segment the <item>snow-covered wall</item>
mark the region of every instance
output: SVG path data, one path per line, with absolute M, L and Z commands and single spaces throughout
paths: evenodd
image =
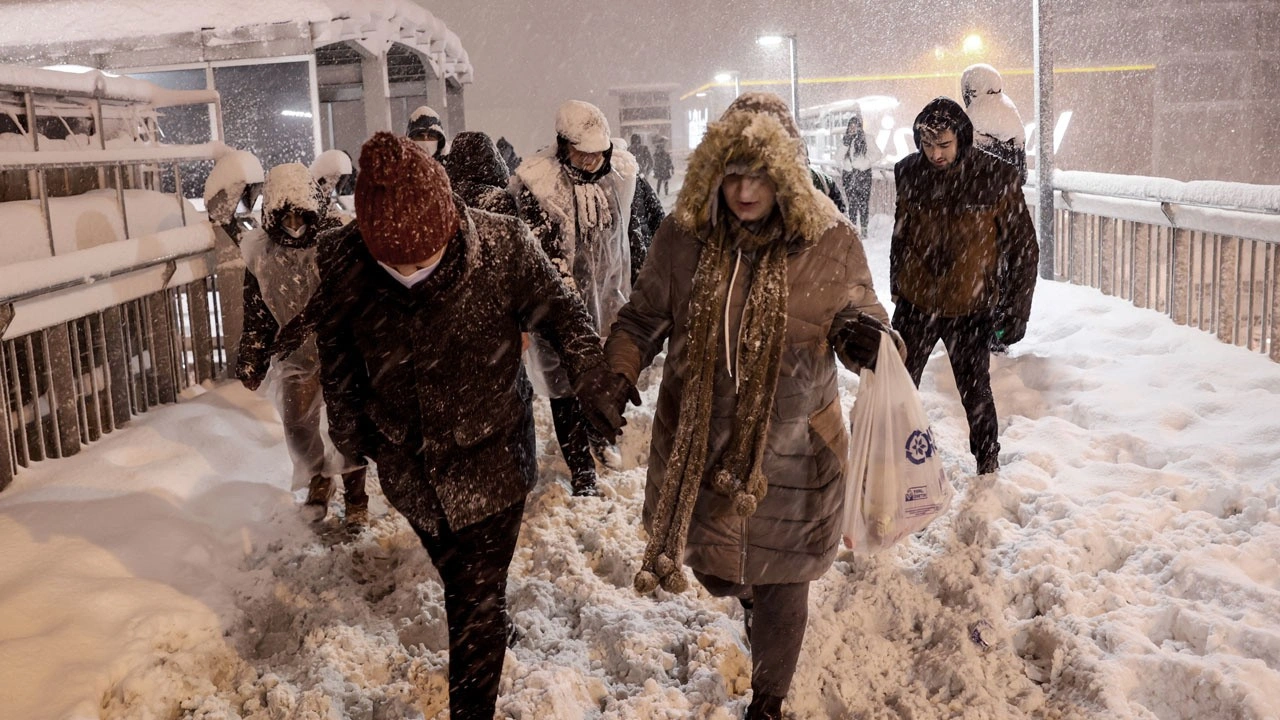
M 112 190 L 95 190 L 83 194 L 69 197 L 50 198 L 49 203 L 56 254 L 60 256 L 126 239 L 124 224 L 119 211 L 116 192 Z M 47 231 L 38 199 L 0 203 L 0 226 L 3 230 L 4 240 L 0 245 L 0 267 L 5 267 L 4 277 L 9 278 L 23 273 L 8 266 L 50 256 L 50 251 Z M 145 190 L 125 190 L 125 197 L 129 234 L 134 239 L 183 226 L 182 210 L 175 195 Z M 188 202 L 186 208 L 187 217 L 193 221 L 198 215 L 197 209 Z

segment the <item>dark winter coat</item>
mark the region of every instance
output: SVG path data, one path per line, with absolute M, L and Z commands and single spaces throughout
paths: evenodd
M 521 163 L 522 159 L 517 153 L 513 145 L 504 137 L 500 137 L 496 142 L 496 146 L 506 166 L 509 173 L 514 173 Z
M 463 223 L 434 273 L 413 288 L 405 288 L 369 256 L 356 222 L 324 238 L 319 255 L 324 305 L 316 329 L 324 397 L 330 411 L 332 439 L 339 450 L 351 457 L 368 456 L 377 462 L 382 489 L 392 505 L 418 527 L 432 528 L 443 517 L 455 531 L 520 503 L 536 480 L 536 454 L 530 383 L 521 364 L 521 332 L 535 330 L 555 346 L 573 378 L 603 362 L 600 342 L 585 311 L 520 220 L 458 207 Z
M 897 201 L 890 257 L 891 294 L 902 297 L 919 309 L 945 317 L 957 317 L 995 310 L 1025 320 L 1029 318 L 1038 265 L 1038 246 L 1035 230 L 1021 187 L 1018 169 L 972 146 L 972 132 L 959 133 L 958 155 L 951 167 L 938 171 L 919 151 L 902 159 L 895 167 Z
M 453 191 L 460 196 L 468 207 L 511 216 L 517 215 L 518 209 L 515 198 L 507 189 L 510 174 L 493 141 L 483 132 L 463 132 L 455 136 L 450 152 L 444 159 L 443 163 L 449 176 Z
M 656 193 L 644 177 L 637 177 L 636 190 L 631 208 L 631 218 L 629 228 L 630 243 L 631 281 L 634 283 L 647 255 L 652 239 L 665 216 L 661 202 Z
M 767 492 L 749 518 L 736 513 L 730 497 L 715 490 L 710 471 L 729 444 L 738 392 L 722 352 L 718 354 L 711 408 L 708 463 L 690 523 L 684 562 L 701 573 L 745 584 L 789 583 L 815 580 L 832 564 L 840 542 L 848 435 L 838 393 L 833 338 L 847 320 L 863 311 L 888 324 L 888 316 L 876 297 L 865 254 L 855 231 L 827 198 L 815 189 L 802 163 L 795 160 L 798 146 L 780 131 L 767 150 L 777 161 L 767 170 L 775 184 L 785 229 L 788 295 L 781 361 L 762 467 L 768 482 Z M 678 426 L 682 394 L 690 368 L 688 351 L 695 270 L 720 205 L 719 194 L 728 159 L 750 153 L 741 134 L 725 145 L 705 151 L 718 162 L 690 165 L 674 214 L 662 222 L 628 304 L 622 309 L 605 346 L 611 367 L 633 380 L 666 345 L 667 352 L 653 424 L 644 513 L 645 526 L 651 528 Z M 737 337 L 747 295 L 753 281 L 752 264 L 743 262 L 734 281 L 722 283 L 728 294 L 724 337 Z
M 814 185 L 818 190 L 828 197 L 842 214 L 847 214 L 846 209 L 846 204 L 841 190 L 837 182 L 825 173 L 810 166 L 809 171 Z
M 633 142 L 632 149 L 636 158 L 640 175 L 647 177 L 653 169 L 654 159 L 652 152 L 648 147 L 640 143 Z
M 659 147 L 654 150 L 654 175 L 657 180 L 668 180 L 674 175 L 674 168 L 671 156 L 664 147 Z

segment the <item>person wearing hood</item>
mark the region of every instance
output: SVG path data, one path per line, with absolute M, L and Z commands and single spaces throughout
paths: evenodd
M 431 157 L 441 162 L 447 151 L 446 148 L 447 140 L 441 120 L 437 112 L 425 105 L 417 108 L 411 113 L 406 130 L 406 136 Z
M 509 173 L 514 173 L 521 163 L 522 159 L 518 154 L 512 144 L 504 137 L 499 137 L 496 143 L 497 148 L 506 165 Z
M 596 106 L 572 99 L 559 106 L 555 121 L 556 142 L 522 163 L 511 182 L 522 216 L 571 288 L 575 289 L 588 309 L 598 334 L 605 335 L 630 292 L 630 212 L 636 187 L 637 165 L 630 153 L 612 143 L 607 119 Z M 599 495 L 594 455 L 607 465 L 618 463 L 617 451 L 592 433 L 547 340 L 535 335 L 530 350 L 530 365 L 539 388 L 550 400 L 555 430 L 569 471 L 573 494 L 581 496 Z
M 532 392 L 519 352 L 521 332 L 537 330 L 558 352 L 589 421 L 605 437 L 613 439 L 623 423 L 615 396 L 626 391 L 625 383 L 607 368 L 591 317 L 519 219 L 470 209 L 456 199 L 444 168 L 404 138 L 377 132 L 362 148 L 355 197 L 357 221 L 323 237 L 318 257 L 321 282 L 315 301 L 282 334 L 282 353 L 315 330 L 324 396 L 338 422 L 330 429 L 335 445 L 347 455 L 373 459 L 387 500 L 408 522 L 425 547 L 443 585 L 449 647 L 449 706 L 452 720 L 493 719 L 510 629 L 505 588 L 527 496 L 537 478 Z
M 1017 168 L 973 146 L 973 127 L 961 106 L 950 98 L 940 97 L 927 104 L 914 121 L 914 136 L 918 151 L 900 160 L 895 167 L 897 200 L 890 254 L 890 286 L 895 305 L 894 324 L 908 346 L 907 368 L 918 387 L 933 348 L 940 339 L 945 344 L 969 425 L 971 449 L 980 475 L 995 472 L 999 465 L 998 421 L 990 383 L 990 340 L 995 337 L 1010 345 L 1023 339 L 1027 326 L 1038 269 L 1038 246 L 1034 227 L 1022 190 Z
M 319 358 L 313 341 L 288 358 L 272 361 L 271 354 L 278 331 L 306 306 L 320 280 L 316 262 L 317 239 L 321 231 L 339 225 L 327 216 L 328 204 L 307 167 L 297 162 L 275 166 L 267 175 L 263 191 L 263 227 L 242 237 L 241 250 L 245 263 L 243 324 L 236 375 L 248 390 L 257 390 L 273 364 L 280 382 L 279 401 L 286 442 L 293 460 L 295 484 L 308 483 L 306 506 L 317 508 L 323 518 L 334 489 L 332 478 L 325 473 L 326 456 L 320 418 L 324 407 L 320 391 Z M 366 524 L 368 511 L 364 464 L 358 457 L 346 456 L 343 463 L 345 518 L 350 526 Z
M 455 136 L 449 154 L 445 156 L 443 164 L 449 176 L 453 191 L 459 195 L 468 207 L 510 216 L 517 216 L 518 210 L 515 198 L 508 190 L 509 172 L 494 143 L 486 133 L 474 132 L 461 132 Z
M 665 138 L 659 137 L 655 139 L 655 147 L 653 153 L 653 169 L 655 180 L 654 186 L 657 193 L 665 197 L 669 192 L 669 181 L 674 174 L 674 165 L 670 154 L 665 146 Z
M 341 202 L 342 196 L 351 194 L 354 171 L 350 157 L 344 150 L 334 148 L 320 153 L 310 166 L 311 173 L 321 195 L 327 202 L 326 212 L 328 217 L 344 225 L 352 221 L 355 217 Z
M 653 156 L 651 151 L 643 142 L 641 136 L 637 133 L 632 133 L 630 137 L 628 148 L 636 158 L 638 167 L 638 174 L 643 179 L 647 179 L 653 168 Z
M 882 156 L 876 145 L 868 140 L 863 124 L 863 120 L 860 110 L 855 108 L 845 130 L 842 140 L 845 150 L 839 156 L 842 184 L 847 200 L 847 215 L 857 226 L 864 236 L 867 232 L 869 217 L 869 204 L 872 186 L 872 167 Z
M 961 89 L 966 112 L 973 127 L 974 146 L 987 152 L 1018 168 L 1021 183 L 1025 185 L 1027 174 L 1024 125 L 1015 104 L 1003 91 L 1003 78 L 995 68 L 987 64 L 975 64 L 965 69 L 961 76 Z
M 675 210 L 661 225 L 629 301 L 620 312 L 604 348 L 611 367 L 631 384 L 666 346 L 667 354 L 654 416 L 643 515 L 649 539 L 635 585 L 642 594 L 659 587 L 681 593 L 688 586 L 681 564 L 714 596 L 740 599 L 752 658 L 752 698 L 745 717 L 754 720 L 778 718 L 794 674 L 806 626 L 809 585 L 830 567 L 840 546 L 848 434 L 838 390 L 836 360 L 853 370 L 873 365 L 889 317 L 876 295 L 862 244 L 846 218 L 812 184 L 798 132 L 785 101 L 770 93 L 747 93 L 737 99 L 692 152 Z

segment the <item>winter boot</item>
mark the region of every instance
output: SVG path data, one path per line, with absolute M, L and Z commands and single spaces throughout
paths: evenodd
M 317 506 L 326 507 L 334 492 L 333 482 L 331 478 L 323 475 L 316 475 L 310 480 L 308 494 L 304 504 L 308 506 Z
M 977 473 L 980 475 L 995 473 L 999 467 L 998 455 L 994 454 L 990 454 L 982 457 L 977 457 Z
M 756 694 L 749 706 L 743 720 L 782 720 L 783 716 L 781 709 L 784 698 L 779 696 Z
M 365 478 L 367 469 L 362 467 L 355 469 L 343 474 L 344 488 L 345 520 L 348 526 L 364 526 L 368 524 L 368 497 L 365 487 Z

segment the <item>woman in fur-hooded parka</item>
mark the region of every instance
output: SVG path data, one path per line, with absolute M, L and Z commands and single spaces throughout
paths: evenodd
M 651 525 L 680 423 L 688 421 L 680 402 L 694 360 L 689 357 L 690 328 L 710 308 L 696 307 L 692 295 L 695 271 L 714 237 L 731 222 L 719 189 L 730 165 L 765 171 L 776 185 L 780 234 L 775 242 L 785 244 L 785 276 L 786 318 L 761 463 L 768 486 L 754 513 L 746 519 L 734 509 L 732 495 L 713 485 L 712 477 L 734 434 L 735 403 L 752 369 L 743 365 L 744 342 L 729 358 L 742 376 L 735 379 L 726 361 L 724 337 L 738 338 L 759 264 L 744 256 L 722 273 L 717 290 L 728 302 L 714 321 L 725 323 L 714 362 L 711 407 L 699 409 L 707 423 L 704 483 L 691 519 L 684 561 L 697 571 L 749 583 L 797 582 L 816 579 L 827 569 L 837 550 L 846 436 L 845 423 L 837 395 L 835 356 L 830 342 L 845 320 L 864 312 L 887 324 L 888 316 L 876 297 L 864 252 L 856 233 L 831 202 L 812 187 L 796 143 L 775 117 L 762 113 L 734 113 L 712 126 L 693 156 L 674 214 L 662 223 L 628 304 L 622 310 L 606 345 L 612 366 L 633 381 L 670 340 L 654 422 L 645 509 L 646 527 Z

